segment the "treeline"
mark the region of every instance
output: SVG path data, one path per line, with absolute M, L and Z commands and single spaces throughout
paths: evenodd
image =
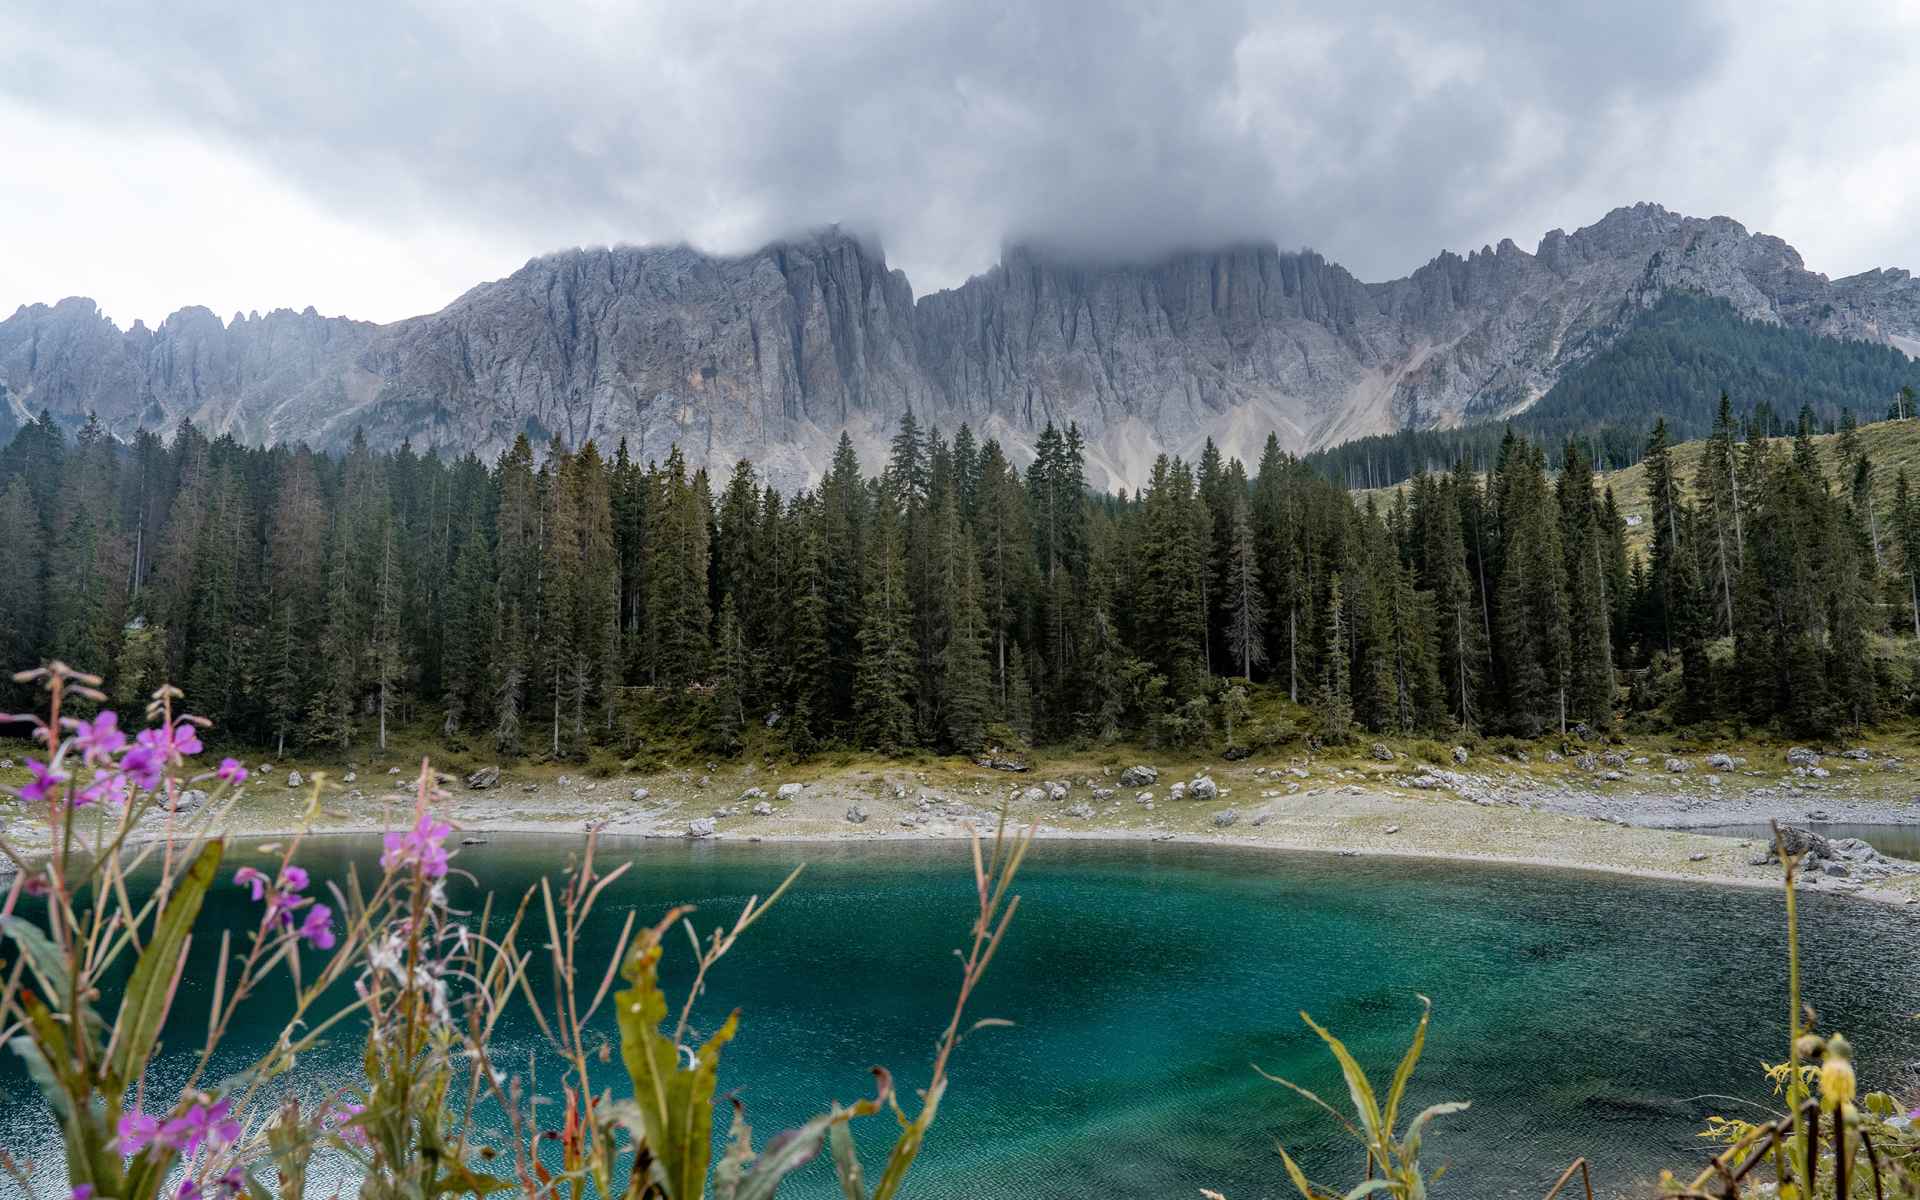
M 1760 436 L 1789 436 L 1797 426 L 1796 408 L 1812 411 L 1818 429 L 1833 434 L 1845 416 L 1877 420 L 1905 390 L 1905 415 L 1913 415 L 1913 388 L 1920 387 L 1920 366 L 1892 347 L 1862 341 L 1827 338 L 1802 330 L 1745 319 L 1723 298 L 1669 291 L 1613 342 L 1565 374 L 1538 402 L 1510 420 L 1515 431 L 1546 447 L 1557 470 L 1561 450 L 1572 441 L 1599 470 L 1619 469 L 1639 462 L 1651 424 L 1664 419 L 1675 442 L 1707 437 L 1719 413 L 1714 398 L 1725 393 L 1740 399 L 1742 419 Z M 1312 455 L 1308 461 L 1329 478 L 1356 488 L 1393 486 L 1423 471 L 1444 470 L 1464 459 L 1482 471 L 1492 467 L 1505 434 L 1497 422 L 1447 430 L 1408 430 L 1356 440 Z M 1793 396 L 1794 403 L 1778 409 L 1764 397 Z
M 341 458 L 208 438 L 192 425 L 120 446 L 92 423 L 71 440 L 43 417 L 0 452 L 0 648 L 14 664 L 56 657 L 108 674 L 124 707 L 170 678 L 235 742 L 341 751 L 406 724 L 491 753 L 572 756 L 644 742 L 664 713 L 718 752 L 764 736 L 802 755 L 832 745 L 974 751 L 995 744 L 1136 738 L 1171 744 L 1390 733 L 1609 731 L 1622 720 L 1737 720 L 1813 732 L 1866 723 L 1906 700 L 1871 644 L 1892 625 L 1920 634 L 1920 517 L 1902 482 L 1895 512 L 1870 508 L 1873 467 L 1850 434 L 1840 441 L 1854 487 L 1830 492 L 1804 415 L 1791 454 L 1759 437 L 1741 441 L 1726 404 L 1696 480 L 1676 479 L 1662 424 L 1644 449 L 1652 479 L 1649 555 L 1629 555 L 1624 515 L 1576 444 L 1555 476 L 1542 449 L 1508 432 L 1484 478 L 1467 465 L 1419 477 L 1388 504 L 1353 499 L 1271 441 L 1253 473 L 1209 447 L 1196 464 L 1163 457 L 1138 495 L 1089 494 L 1078 431 L 1047 429 L 1024 473 L 994 441 L 924 432 L 908 418 L 881 473 L 865 475 L 845 438 L 819 486 L 791 497 L 763 484 L 744 461 L 719 488 L 674 452 L 662 464 L 520 440 L 494 464 L 355 446 Z M 1311 708 L 1302 729 L 1250 718 L 1245 680 L 1270 684 Z

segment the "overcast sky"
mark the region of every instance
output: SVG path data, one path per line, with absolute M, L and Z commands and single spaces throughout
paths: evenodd
M 1892 0 L 1794 4 L 1676 0 L 1421 0 L 873 2 L 822 0 L 542 0 L 502 7 L 475 0 L 233 4 L 8 0 L 0 16 L 0 317 L 19 304 L 89 294 L 122 325 L 200 303 L 222 314 L 286 305 L 385 321 L 429 310 L 545 251 L 579 244 L 678 242 L 735 253 L 790 231 L 837 221 L 875 234 L 921 295 L 991 266 L 1006 241 L 1037 239 L 1089 253 L 1136 256 L 1233 238 L 1312 246 L 1370 280 L 1402 275 L 1444 248 L 1466 250 L 1510 236 L 1530 250 L 1547 228 L 1586 225 L 1616 205 L 1651 199 L 1689 214 L 1725 214 L 1794 243 L 1812 268 L 1835 276 L 1882 265 L 1920 267 L 1920 5 Z

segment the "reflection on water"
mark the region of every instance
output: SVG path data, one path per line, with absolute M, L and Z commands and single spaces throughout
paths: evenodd
M 1590 1156 L 1605 1195 L 1703 1159 L 1696 1134 L 1716 1092 L 1766 1099 L 1758 1065 L 1784 1053 L 1783 906 L 1777 894 L 1565 872 L 1168 845 L 1076 843 L 1039 846 L 1021 885 L 1025 900 L 976 1010 L 1018 1023 L 969 1038 L 909 1191 L 921 1200 L 1196 1196 L 1203 1185 L 1240 1200 L 1291 1195 L 1273 1147 L 1280 1138 L 1316 1178 L 1353 1183 L 1361 1163 L 1328 1118 L 1253 1073 L 1253 1063 L 1333 1097 L 1346 1094 L 1331 1060 L 1297 1017 L 1303 1008 L 1337 1031 L 1383 1080 L 1406 1043 L 1423 992 L 1435 1000 L 1434 1027 L 1410 1105 L 1471 1097 L 1473 1109 L 1430 1130 L 1430 1158 L 1454 1164 L 1435 1197 L 1538 1196 L 1572 1157 Z M 864 1091 L 872 1063 L 892 1067 L 905 1094 L 922 1082 L 957 979 L 953 956 L 973 905 L 962 845 L 756 845 L 637 842 L 607 848 L 638 861 L 601 905 L 597 935 L 611 941 L 629 909 L 650 920 L 675 901 L 698 902 L 701 926 L 731 918 L 751 893 L 765 894 L 796 860 L 813 863 L 793 891 L 716 970 L 695 1022 L 708 1030 L 739 1004 L 743 1025 L 722 1060 L 721 1089 L 739 1091 L 759 1140 Z M 1808 1000 L 1860 1049 L 1863 1086 L 1877 1086 L 1920 1053 L 1920 1032 L 1907 1017 L 1920 971 L 1920 942 L 1906 913 L 1812 894 L 1805 903 Z M 455 859 L 494 891 L 515 897 L 541 873 L 559 869 L 577 839 L 497 837 Z M 0 1139 L 12 1153 L 58 1162 L 46 1110 L 11 1057 L 0 1063 Z M 203 1030 L 215 937 L 197 936 L 170 1045 L 183 1053 Z M 313 1091 L 353 1081 L 359 1048 L 345 1035 L 303 1061 L 295 1086 Z M 374 840 L 326 839 L 307 860 L 316 881 L 372 864 Z M 501 1062 L 523 1065 L 540 1043 L 534 1024 L 519 1012 L 503 1026 Z M 838 1196 L 828 1165 L 810 1164 L 780 1194 L 807 1200 Z M 284 996 L 262 994 L 238 1036 L 258 1042 L 277 1027 Z M 240 888 L 219 887 L 209 916 L 236 925 L 252 912 Z M 862 1153 L 879 1158 L 892 1122 L 876 1117 L 861 1132 Z M 155 1072 L 147 1090 L 167 1095 L 184 1069 L 178 1056 Z M 685 956 L 670 960 L 669 988 L 686 986 Z

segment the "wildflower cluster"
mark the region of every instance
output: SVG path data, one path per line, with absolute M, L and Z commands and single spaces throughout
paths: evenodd
M 268 925 L 288 931 L 320 950 L 332 949 L 336 943 L 332 925 L 332 909 L 303 894 L 310 883 L 308 871 L 290 862 L 281 868 L 276 880 L 254 867 L 242 867 L 235 872 L 234 883 L 249 888 L 254 902 L 266 901 Z

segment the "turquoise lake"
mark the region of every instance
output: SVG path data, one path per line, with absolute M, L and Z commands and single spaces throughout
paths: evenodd
M 1297 1015 L 1302 1008 L 1340 1035 L 1384 1082 L 1415 1024 L 1421 992 L 1434 999 L 1434 1023 L 1412 1102 L 1472 1099 L 1472 1111 L 1438 1122 L 1428 1140 L 1429 1163 L 1452 1165 L 1435 1196 L 1538 1196 L 1573 1157 L 1591 1158 L 1600 1194 L 1614 1195 L 1703 1160 L 1702 1117 L 1732 1107 L 1709 1093 L 1768 1099 L 1759 1066 L 1785 1050 L 1784 909 L 1780 895 L 1572 872 L 1131 843 L 1039 844 L 1021 882 L 1022 908 L 973 1014 L 1017 1022 L 973 1035 L 957 1054 L 949 1093 L 906 1194 L 919 1197 L 1195 1197 L 1206 1186 L 1239 1200 L 1293 1195 L 1273 1148 L 1282 1140 L 1317 1179 L 1353 1184 L 1362 1162 L 1328 1117 L 1253 1072 L 1255 1062 L 1345 1104 L 1333 1062 Z M 672 902 L 697 902 L 700 928 L 731 918 L 750 893 L 769 891 L 795 862 L 811 864 L 794 890 L 715 971 L 695 1024 L 709 1030 L 736 1004 L 744 1009 L 740 1032 L 722 1060 L 722 1087 L 741 1096 L 760 1143 L 824 1107 L 865 1093 L 870 1064 L 890 1066 L 904 1092 L 923 1080 L 958 977 L 954 956 L 972 912 L 964 845 L 745 845 L 607 841 L 600 862 L 637 861 L 599 909 L 608 940 L 631 908 L 650 921 Z M 1808 1000 L 1858 1047 L 1863 1085 L 1886 1083 L 1920 1055 L 1915 995 L 1920 978 L 1920 922 L 1902 910 L 1812 895 L 1802 903 Z M 564 866 L 580 839 L 499 836 L 454 860 L 505 898 Z M 10 1054 L 0 1068 L 0 1145 L 59 1173 L 46 1111 Z M 179 1048 L 203 1030 L 215 937 L 199 935 L 182 990 Z M 372 839 L 317 839 L 303 858 L 318 882 L 378 856 Z M 297 1085 L 322 1090 L 357 1071 L 358 1041 L 345 1036 L 303 1062 Z M 520 1071 L 539 1037 L 523 1013 L 507 1025 L 499 1063 Z M 279 1027 L 280 996 L 261 995 L 237 1037 L 257 1043 Z M 790 1181 L 781 1196 L 837 1197 L 830 1168 L 815 1162 Z M 222 883 L 210 919 L 237 925 L 253 914 L 241 889 Z M 863 1151 L 877 1161 L 891 1139 L 890 1117 L 857 1126 Z M 670 991 L 689 977 L 685 941 L 669 944 Z M 182 1064 L 164 1063 L 148 1088 L 170 1095 Z

